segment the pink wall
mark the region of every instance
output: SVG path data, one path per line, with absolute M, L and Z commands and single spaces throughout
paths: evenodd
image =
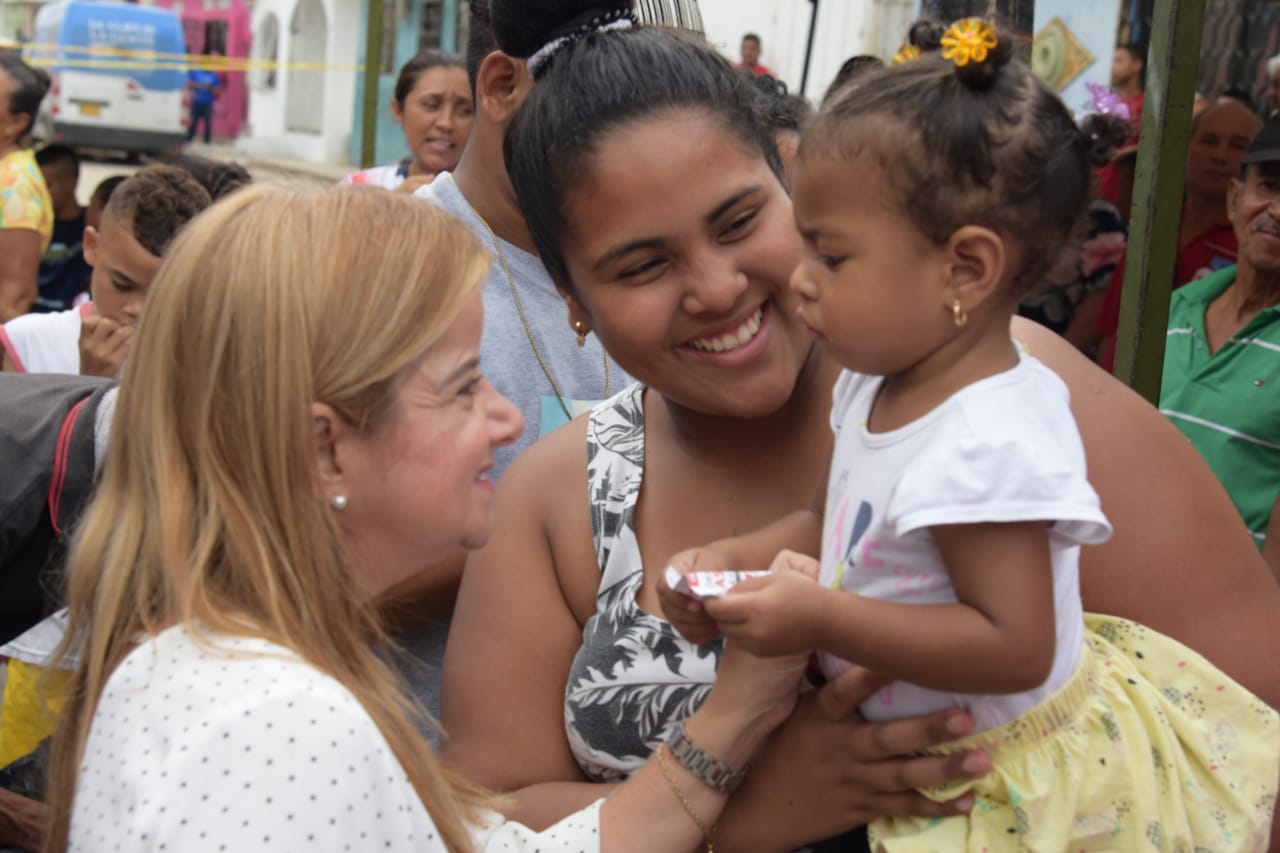
M 234 59 L 247 59 L 251 56 L 252 36 L 252 21 L 249 0 L 221 0 L 216 4 L 210 0 L 156 0 L 156 6 L 180 10 L 189 53 L 201 54 L 208 43 L 215 43 L 221 39 L 227 56 Z M 226 72 L 226 86 L 216 103 L 214 111 L 214 133 L 215 137 L 235 139 L 239 135 L 248 114 L 248 90 L 244 71 Z

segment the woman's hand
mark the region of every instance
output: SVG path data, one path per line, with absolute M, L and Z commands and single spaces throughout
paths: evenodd
M 868 723 L 857 712 L 858 706 L 886 682 L 856 667 L 820 689 L 802 695 L 793 714 L 772 735 L 754 759 L 750 773 L 721 816 L 718 847 L 726 851 L 788 850 L 809 842 L 835 837 L 883 815 L 943 816 L 966 813 L 974 804 L 971 795 L 946 803 L 934 803 L 914 789 L 985 776 L 991 769 L 990 757 L 979 751 L 923 756 L 914 753 L 973 733 L 973 722 L 966 712 L 955 710 L 881 723 Z
M 713 785 L 703 773 L 693 770 L 664 745 L 624 783 L 611 791 L 600 813 L 600 850 L 693 850 L 702 847 L 699 836 L 706 832 L 706 846 L 711 844 L 710 835 L 730 797 L 719 785 Z M 684 724 L 689 743 L 737 772 L 749 762 L 771 731 L 792 711 L 805 665 L 803 656 L 758 658 L 730 645 L 724 651 L 715 683 L 705 702 Z
M 716 754 L 731 765 L 744 765 L 755 754 L 766 736 L 786 720 L 795 707 L 807 663 L 807 655 L 758 657 L 729 641 L 724 649 L 714 685 L 704 704 L 689 722 L 691 735 L 710 730 L 715 733 L 704 737 L 709 744 L 717 742 Z

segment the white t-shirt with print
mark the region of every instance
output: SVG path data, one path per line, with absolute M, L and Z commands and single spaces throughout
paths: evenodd
M 285 648 L 260 639 L 212 634 L 204 644 L 180 625 L 150 638 L 127 656 L 109 678 L 93 718 L 74 801 L 70 837 L 70 851 L 142 850 L 205 853 L 223 850 L 318 851 L 445 851 L 432 820 L 384 737 L 355 697 L 336 680 L 318 671 Z M 473 833 L 477 851 L 599 851 L 599 801 L 539 834 L 495 815 Z
M 1078 568 L 1080 545 L 1104 542 L 1112 530 L 1086 477 L 1085 454 L 1063 381 L 1037 360 L 1024 353 L 1016 368 L 969 385 L 917 421 L 890 432 L 870 433 L 865 425 L 883 379 L 844 371 L 835 387 L 832 417 L 835 444 L 827 497 L 820 579 L 823 584 L 876 599 L 921 605 L 957 602 L 945 565 L 928 529 L 935 525 L 1049 520 L 1057 638 L 1055 658 L 1049 679 L 1037 690 L 996 696 L 946 693 L 903 682 L 891 683 L 862 705 L 863 715 L 874 720 L 900 718 L 952 707 L 969 708 L 979 731 L 993 728 L 1025 713 L 1066 683 L 1076 671 L 1083 642 L 1083 617 Z M 822 655 L 824 668 L 831 677 L 850 665 L 830 655 Z

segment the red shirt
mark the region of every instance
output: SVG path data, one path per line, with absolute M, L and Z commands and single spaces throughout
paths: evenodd
M 753 66 L 749 66 L 738 62 L 734 67 L 740 69 L 746 69 L 751 71 L 757 75 L 768 75 L 777 78 L 778 76 L 773 70 L 761 64 L 757 64 Z
M 1115 205 L 1120 203 L 1121 188 L 1119 171 L 1113 162 L 1097 169 L 1097 194 Z M 1140 92 L 1133 97 L 1124 100 L 1130 111 L 1130 121 L 1134 132 L 1122 147 L 1122 151 L 1136 148 L 1139 143 L 1142 114 L 1144 103 L 1144 94 Z M 1125 210 L 1121 212 L 1127 220 L 1130 211 Z
M 1236 263 L 1238 244 L 1233 227 L 1230 222 L 1221 222 L 1211 226 L 1187 244 L 1179 253 L 1177 258 L 1174 289 L 1201 277 L 1205 274 Z M 1095 331 L 1110 338 L 1099 355 L 1099 363 L 1110 372 L 1114 366 L 1115 342 L 1113 337 L 1117 334 L 1126 262 L 1122 260 L 1118 266 L 1095 326 Z
M 1133 128 L 1133 134 L 1127 142 L 1126 147 L 1137 145 L 1139 141 L 1145 99 L 1144 92 L 1139 92 L 1134 96 L 1124 100 L 1129 109 L 1130 115 L 1129 120 Z

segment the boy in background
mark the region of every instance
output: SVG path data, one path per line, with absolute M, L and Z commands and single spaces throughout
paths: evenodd
M 209 193 L 187 172 L 171 166 L 148 166 L 117 187 L 103 211 L 100 229 L 84 229 L 84 259 L 92 266 L 91 289 L 93 301 L 58 313 L 21 316 L 0 327 L 0 345 L 3 349 L 3 371 L 96 375 L 113 378 L 119 375 L 147 291 L 160 266 L 163 253 L 184 225 L 212 203 Z
M 117 187 L 128 179 L 128 175 L 115 175 L 102 180 L 94 190 L 88 207 L 86 211 L 86 227 L 91 227 L 98 231 L 101 231 L 101 217 L 107 203 Z
M 55 218 L 52 238 L 49 246 L 41 256 L 38 278 L 38 297 L 31 310 L 35 313 L 51 313 L 71 309 L 78 298 L 88 290 L 91 271 L 84 258 L 83 241 L 86 225 L 86 212 L 76 199 L 81 160 L 74 150 L 64 145 L 53 144 L 36 151 L 35 157 L 49 190 Z
M 748 70 L 757 75 L 767 74 L 774 77 L 778 76 L 771 69 L 760 63 L 762 48 L 760 36 L 754 33 L 747 33 L 743 37 L 740 47 L 740 61 L 735 67 Z

